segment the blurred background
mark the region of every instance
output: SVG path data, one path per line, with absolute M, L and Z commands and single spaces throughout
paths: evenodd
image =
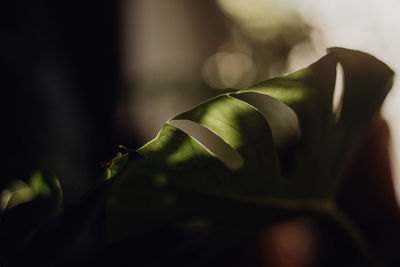
M 114 157 L 119 143 L 136 149 L 153 138 L 166 120 L 200 102 L 218 94 L 245 87 L 260 81 L 305 67 L 324 55 L 326 47 L 339 46 L 365 51 L 381 59 L 398 73 L 400 72 L 400 17 L 400 2 L 393 0 L 382 1 L 364 0 L 315 1 L 307 0 L 208 0 L 198 1 L 176 0 L 143 0 L 33 1 L 8 1 L 0 10 L 1 32 L 2 95 L 1 99 L 2 123 L 1 159 L 4 165 L 0 184 L 0 188 L 6 187 L 12 180 L 25 178 L 37 168 L 49 170 L 57 175 L 63 188 L 66 204 L 73 203 L 95 184 L 103 170 L 100 163 Z M 394 88 L 387 99 L 382 112 L 391 126 L 392 160 L 396 187 L 400 193 L 400 167 L 398 163 L 400 152 L 400 124 L 397 120 L 400 104 L 400 94 L 396 78 Z
M 132 117 L 124 120 L 128 125 L 130 122 L 139 141 L 143 143 L 156 135 L 163 123 L 172 116 L 189 108 L 207 98 L 234 89 L 242 88 L 271 77 L 295 71 L 312 63 L 325 54 L 328 47 L 337 46 L 360 50 L 372 54 L 389 65 L 396 73 L 400 73 L 400 53 L 397 48 L 400 44 L 400 20 L 398 16 L 400 9 L 400 2 L 393 0 L 382 2 L 373 0 L 329 1 L 293 0 L 244 0 L 188 1 L 181 0 L 161 1 L 122 1 L 122 58 L 124 89 L 129 96 L 125 99 L 123 115 Z M 394 86 L 383 107 L 383 115 L 388 121 L 391 128 L 391 150 L 393 171 L 398 197 L 400 197 L 400 167 L 399 163 L 400 143 L 400 125 L 398 117 L 400 97 L 398 81 L 395 77 Z

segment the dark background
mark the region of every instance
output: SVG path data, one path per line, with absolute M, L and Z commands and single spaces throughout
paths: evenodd
M 115 0 L 55 1 L 48 0 L 40 1 L 4 1 L 0 10 L 1 37 L 0 41 L 1 83 L 1 133 L 1 161 L 3 166 L 0 183 L 0 188 L 4 188 L 11 180 L 27 178 L 32 171 L 38 168 L 48 170 L 57 174 L 64 191 L 64 199 L 66 203 L 75 202 L 95 181 L 101 172 L 100 162 L 110 160 L 117 151 L 116 146 L 120 143 L 135 146 L 134 136 L 122 139 L 115 124 L 115 109 L 121 83 L 119 45 L 119 22 L 118 15 L 120 2 Z

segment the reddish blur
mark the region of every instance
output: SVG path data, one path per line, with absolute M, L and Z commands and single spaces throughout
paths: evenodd
M 369 132 L 349 168 L 343 183 L 340 188 L 337 200 L 338 205 L 353 221 L 362 231 L 379 258 L 384 262 L 393 265 L 396 261 L 396 244 L 400 238 L 400 215 L 394 192 L 388 148 L 390 141 L 390 131 L 385 120 L 378 118 Z M 342 234 L 331 228 L 321 228 L 318 223 L 305 219 L 298 219 L 292 221 L 279 224 L 266 229 L 250 240 L 245 242 L 241 247 L 241 255 L 240 266 L 277 267 L 292 267 L 333 266 L 337 263 L 341 266 L 361 266 L 365 265 L 365 259 L 359 259 L 364 256 L 353 256 L 359 252 L 354 244 L 345 244 L 351 240 L 340 236 Z

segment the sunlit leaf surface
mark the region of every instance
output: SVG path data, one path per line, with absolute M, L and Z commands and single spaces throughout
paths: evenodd
M 209 251 L 203 251 L 204 255 L 228 242 L 247 233 L 281 220 L 300 215 L 327 217 L 345 231 L 364 253 L 371 263 L 379 265 L 379 261 L 375 256 L 364 236 L 351 221 L 337 208 L 334 197 L 344 171 L 352 155 L 370 126 L 391 86 L 393 72 L 384 64 L 368 54 L 341 48 L 332 48 L 327 55 L 308 67 L 291 74 L 265 81 L 245 89 L 213 98 L 173 118 L 163 126 L 156 138 L 137 151 L 144 156 L 118 174 L 107 201 L 107 236 L 110 243 L 141 233 L 153 231 L 164 225 L 179 222 L 184 223 L 196 219 L 206 222 L 203 231 L 214 233 L 200 241 L 210 245 Z M 273 97 L 294 111 L 297 116 L 300 128 L 299 137 L 292 151 L 293 165 L 289 172 L 282 171 L 285 164 L 273 142 L 269 114 L 274 114 L 273 104 L 255 108 L 265 96 Z M 244 162 L 237 168 L 230 168 L 207 147 L 171 124 L 175 120 L 189 120 L 206 128 L 239 153 Z M 338 120 L 332 110 L 337 63 L 343 66 L 345 80 L 342 109 Z M 245 102 L 246 95 L 259 95 L 261 100 L 256 104 Z M 178 246 L 177 251 L 186 251 Z

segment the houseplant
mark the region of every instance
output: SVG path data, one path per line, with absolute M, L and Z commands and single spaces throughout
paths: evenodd
M 358 173 L 350 168 L 369 131 L 374 128 L 384 129 L 385 125 L 379 118 L 379 110 L 392 84 L 393 72 L 383 63 L 368 54 L 342 48 L 330 48 L 327 55 L 308 67 L 294 73 L 265 81 L 245 89 L 218 96 L 174 117 L 164 125 L 155 139 L 136 151 L 126 149 L 126 153 L 118 156 L 108 163 L 104 181 L 75 207 L 53 217 L 53 209 L 29 228 L 21 233 L 9 255 L 3 255 L 5 266 L 20 266 L 27 264 L 46 266 L 89 265 L 138 266 L 218 266 L 242 264 L 231 251 L 242 251 L 242 244 L 248 244 L 264 229 L 297 218 L 311 222 L 318 231 L 319 244 L 331 242 L 318 252 L 313 265 L 378 266 L 394 266 L 400 262 L 393 243 L 400 236 L 398 228 L 400 219 L 390 183 L 390 174 L 383 167 L 377 174 L 382 181 L 375 184 L 376 194 L 365 201 L 356 189 L 369 186 L 355 183 Z M 43 210 L 44 206 L 59 200 L 54 180 L 50 175 L 42 175 L 39 184 L 53 193 L 42 194 L 37 190 L 37 198 L 9 209 L 3 215 L 4 221 L 13 221 L 13 214 L 17 214 L 16 218 L 26 218 L 27 210 Z M 225 145 L 233 158 L 216 155 L 188 134 L 172 125 L 176 120 L 188 120 L 199 125 Z M 381 203 L 370 207 L 390 216 L 392 229 L 381 229 L 382 236 L 370 234 L 367 222 L 373 221 L 365 210 L 350 203 L 366 204 Z M 344 68 L 344 89 L 339 110 L 333 110 L 332 104 L 338 63 Z M 275 112 L 277 106 L 291 111 L 283 114 Z M 246 266 L 263 264 L 247 258 Z M 290 112 L 295 114 L 295 120 L 286 118 Z M 290 125 L 283 126 L 279 123 L 287 120 Z M 372 166 L 360 166 L 366 170 Z M 376 227 L 383 227 L 375 221 Z

